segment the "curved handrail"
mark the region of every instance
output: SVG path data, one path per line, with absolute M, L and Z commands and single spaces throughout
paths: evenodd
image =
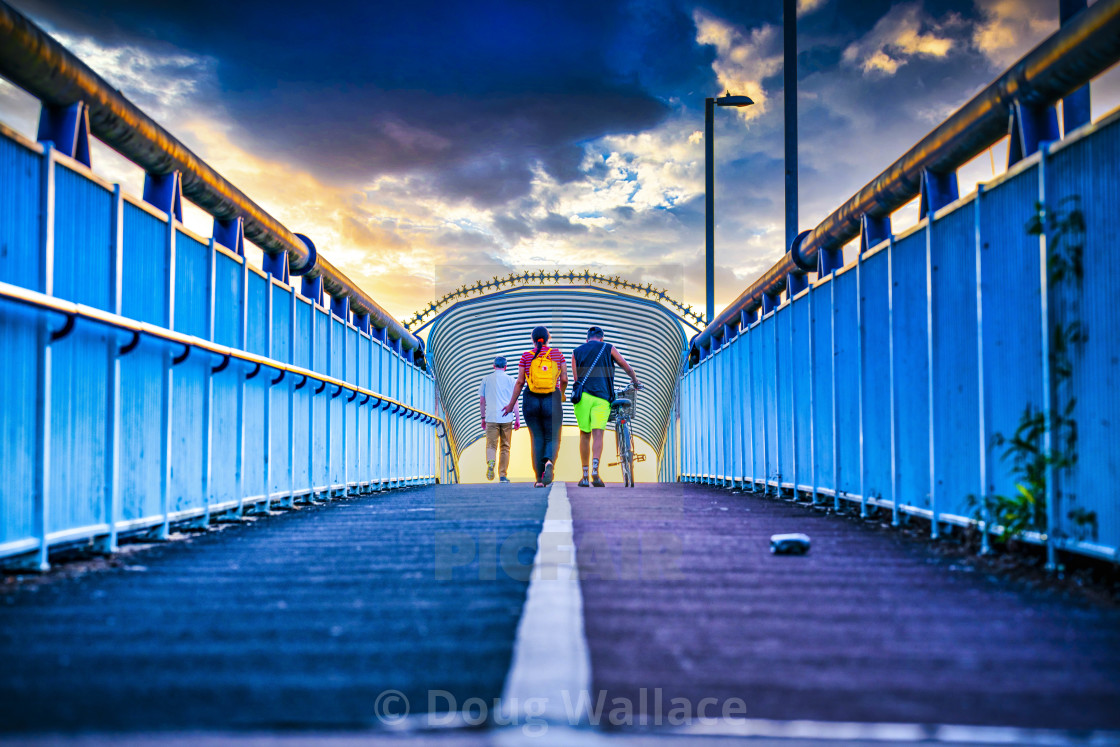
M 1079 88 L 1120 59 L 1120 0 L 1102 0 L 1081 11 L 949 117 L 826 218 L 801 241 L 798 248 L 801 260 L 812 263 L 821 250 L 836 250 L 860 234 L 862 216 L 882 217 L 889 214 L 919 195 L 922 171 L 945 173 L 955 170 L 1006 135 L 1011 108 L 1016 100 L 1034 106 L 1051 104 Z M 793 252 L 788 252 L 711 321 L 691 342 L 692 358 L 698 358 L 701 350 L 723 335 L 723 327 L 738 325 L 743 312 L 750 313 L 760 306 L 764 295 L 775 295 L 785 289 L 788 274 L 805 274 Z
M 352 310 L 368 315 L 371 323 L 410 350 L 421 349 L 420 340 L 321 255 L 317 256 L 304 242 L 141 110 L 62 45 L 11 6 L 0 0 L 0 73 L 48 105 L 67 106 L 82 101 L 88 106 L 91 133 L 151 174 L 182 173 L 182 194 L 219 220 L 243 218 L 245 236 L 271 255 L 287 252 L 291 274 L 322 279 L 324 289 L 335 298 L 348 297 Z

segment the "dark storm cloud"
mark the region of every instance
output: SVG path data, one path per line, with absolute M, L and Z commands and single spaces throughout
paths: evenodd
M 656 125 L 669 111 L 661 99 L 616 63 L 629 43 L 622 6 L 599 2 L 344 3 L 290 6 L 257 0 L 234 2 L 153 3 L 143 0 L 28 0 L 22 7 L 62 30 L 96 37 L 101 43 L 166 44 L 216 59 L 220 101 L 236 124 L 238 144 L 260 154 L 279 156 L 329 181 L 361 181 L 377 174 L 440 171 L 435 188 L 442 194 L 486 207 L 526 193 L 530 168 L 538 162 L 561 183 L 578 177 L 582 142 L 611 133 L 639 131 Z
M 584 225 L 576 223 L 572 223 L 568 217 L 553 212 L 549 212 L 544 219 L 539 220 L 535 223 L 535 227 L 538 231 L 554 235 L 569 235 L 587 233 L 588 228 Z

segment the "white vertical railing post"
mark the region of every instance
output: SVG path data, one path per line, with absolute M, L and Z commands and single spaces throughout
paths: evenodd
M 107 536 L 99 544 L 99 551 L 112 554 L 118 550 L 118 526 L 121 510 L 120 466 L 121 414 L 121 364 L 116 336 L 111 333 L 108 340 L 107 349 L 108 379 L 107 383 L 105 485 L 105 515 L 108 526 Z M 123 193 L 119 184 L 114 184 L 111 220 L 112 251 L 110 261 L 109 312 L 120 315 L 123 309 Z
M 375 468 L 375 462 L 373 449 L 374 443 L 375 416 L 378 409 L 374 400 L 370 399 L 366 413 L 367 425 L 367 462 L 366 475 L 368 482 L 367 488 L 369 492 L 374 492 L 376 479 Z M 367 376 L 367 386 L 372 391 L 379 392 L 377 384 L 375 371 L 376 349 L 377 342 L 373 334 L 373 327 L 370 328 L 369 354 Z
M 245 407 L 246 381 L 245 372 L 237 367 L 236 409 L 236 481 L 238 501 L 236 516 L 240 517 L 244 513 L 245 485 L 245 456 L 246 428 Z M 243 256 L 241 260 L 241 272 L 238 305 L 239 320 L 238 325 L 238 343 L 241 350 L 247 349 L 248 322 L 248 260 Z
M 781 308 L 780 301 L 775 307 L 771 322 L 773 335 L 772 340 L 773 359 L 771 369 L 772 376 L 771 378 L 774 395 L 774 421 L 775 427 L 774 436 L 774 467 L 772 473 L 775 478 L 775 496 L 781 497 L 782 493 L 780 413 L 780 378 L 781 374 L 778 350 L 779 350 L 778 317 Z
M 817 370 L 817 347 L 816 340 L 817 330 L 816 307 L 815 298 L 819 293 L 818 286 L 810 284 L 808 298 L 808 304 L 809 332 L 808 336 L 809 350 L 809 434 L 811 472 L 811 501 L 815 506 L 819 501 L 819 475 L 816 444 L 817 438 L 816 422 L 817 418 L 816 386 Z
M 797 366 L 793 365 L 794 357 L 796 353 L 796 334 L 797 330 L 796 321 L 797 316 L 793 307 L 793 298 L 791 293 L 790 302 L 790 333 L 788 342 L 790 363 L 789 370 L 790 404 L 792 447 L 792 497 L 796 500 L 799 495 L 799 480 L 800 466 L 798 456 L 800 441 L 800 435 L 798 426 L 797 397 L 797 391 L 796 378 L 800 373 Z
M 901 521 L 899 501 L 899 462 L 898 387 L 897 365 L 895 351 L 894 295 L 894 261 L 895 241 L 893 231 L 888 237 L 887 259 L 888 265 L 888 328 L 890 419 L 890 434 L 892 525 L 897 527 Z
M 865 385 L 865 339 L 863 306 L 862 251 L 858 251 L 856 259 L 856 324 L 857 346 L 857 374 L 859 469 L 860 517 L 867 518 L 866 459 L 865 429 L 866 417 L 865 408 L 866 404 Z
M 315 447 L 315 403 L 317 387 L 309 385 L 308 394 L 308 416 L 307 420 L 308 438 L 307 461 L 309 494 L 307 498 L 308 502 L 314 502 L 316 496 Z M 317 326 L 317 302 L 313 299 L 310 305 L 308 338 L 309 342 L 309 370 L 317 371 L 317 357 L 318 341 L 316 332 Z
M 252 513 L 268 514 L 271 509 L 272 416 L 271 398 L 272 390 L 272 373 L 262 370 L 258 374 L 266 377 L 262 384 L 263 398 L 263 421 L 262 438 L 263 462 L 261 466 L 261 473 L 264 484 L 263 509 L 259 503 Z M 273 299 L 272 274 L 265 274 L 266 301 L 265 306 L 265 341 L 266 357 L 271 359 L 273 355 Z
M 284 505 L 290 507 L 294 505 L 296 489 L 295 480 L 295 445 L 294 440 L 295 422 L 295 382 L 290 380 L 287 383 L 287 410 L 288 420 L 287 433 L 288 437 L 287 452 L 287 473 L 288 495 Z M 297 319 L 297 293 L 293 284 L 290 284 L 289 293 L 290 312 L 289 317 L 288 361 L 289 365 L 296 365 Z
M 830 281 L 830 329 L 831 351 L 830 363 L 831 379 L 831 428 L 833 472 L 832 480 L 833 494 L 834 499 L 833 504 L 835 510 L 840 510 L 841 504 L 840 476 L 841 472 L 840 463 L 838 411 L 838 393 L 837 368 L 838 346 L 836 333 L 839 310 L 836 297 L 837 278 L 836 269 L 832 269 Z
M 927 339 L 927 393 L 929 473 L 929 498 L 932 517 L 931 524 L 931 538 L 936 539 L 940 536 L 939 514 L 938 505 L 939 492 L 937 488 L 936 467 L 935 388 L 934 323 L 932 265 L 932 228 L 935 218 L 935 212 L 932 205 L 926 216 L 927 223 L 925 230 L 925 276 Z M 924 195 L 918 199 L 925 200 L 930 198 Z
M 985 185 L 981 182 L 977 187 L 977 192 L 974 204 L 974 246 L 975 252 L 977 348 L 979 461 L 979 483 L 977 496 L 982 502 L 983 522 L 981 534 L 981 554 L 988 554 L 990 550 L 990 541 L 991 517 L 987 507 L 989 464 L 987 401 L 985 389 L 984 347 L 983 290 L 983 256 L 984 244 L 982 226 L 982 199 L 985 193 Z
M 334 482 L 334 456 L 333 452 L 334 442 L 332 430 L 333 424 L 333 408 L 337 392 L 332 392 L 331 387 L 327 387 L 327 395 L 325 405 L 325 441 L 326 473 L 326 486 L 325 497 L 328 501 L 333 498 Z M 328 309 L 326 313 L 327 321 L 326 349 L 327 375 L 334 378 L 334 320 L 333 315 Z
M 341 399 L 341 422 L 340 426 L 341 442 L 340 456 L 341 462 L 342 489 L 341 493 L 344 498 L 349 494 L 349 470 L 348 447 L 347 428 L 349 404 L 351 397 Z M 347 376 L 349 327 L 348 320 L 344 319 L 340 324 L 342 344 L 341 348 L 341 370 L 338 376 L 339 380 L 346 380 Z
M 162 363 L 161 422 L 160 444 L 161 456 L 160 487 L 160 509 L 163 519 L 156 536 L 163 541 L 170 535 L 170 504 L 172 461 L 173 397 L 174 377 L 173 366 L 170 353 L 165 351 L 161 353 Z M 164 321 L 168 329 L 175 330 L 176 250 L 176 221 L 173 196 L 170 203 L 166 205 L 167 225 L 165 244 L 165 254 L 167 269 Z
M 38 377 L 36 383 L 36 420 L 35 471 L 33 492 L 34 498 L 34 530 L 39 543 L 32 567 L 42 571 L 49 570 L 49 548 L 48 543 L 50 507 L 51 469 L 51 429 L 52 367 L 51 334 L 49 318 L 44 317 L 38 325 Z M 53 142 L 45 141 L 41 163 L 39 228 L 40 236 L 40 260 L 38 270 L 37 289 L 49 296 L 53 295 L 54 269 L 55 178 Z
M 202 498 L 204 503 L 203 526 L 209 525 L 211 517 L 212 453 L 213 437 L 213 375 L 211 366 L 207 363 L 204 369 L 203 422 L 202 468 L 201 473 Z M 208 246 L 205 288 L 206 298 L 205 325 L 207 340 L 213 342 L 215 337 L 216 273 L 216 262 L 217 252 L 213 236 L 209 242 Z
M 1052 379 L 1051 352 L 1052 348 L 1051 329 L 1053 322 L 1051 290 L 1048 276 L 1049 266 L 1049 230 L 1047 226 L 1050 208 L 1048 202 L 1047 168 L 1049 155 L 1049 142 L 1044 142 L 1040 144 L 1038 169 L 1040 216 L 1042 229 L 1039 233 L 1041 356 L 1042 370 L 1042 403 L 1044 422 L 1042 437 L 1042 454 L 1048 456 L 1052 454 L 1053 440 L 1053 416 L 1055 409 L 1055 393 Z M 1047 570 L 1055 570 L 1057 566 L 1056 555 L 1056 533 L 1058 526 L 1057 495 L 1056 483 L 1057 473 L 1051 459 L 1046 459 L 1045 476 Z

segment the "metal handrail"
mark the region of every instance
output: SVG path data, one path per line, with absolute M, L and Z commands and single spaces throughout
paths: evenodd
M 163 175 L 180 171 L 183 195 L 220 221 L 243 217 L 244 235 L 271 256 L 287 252 L 291 273 L 322 280 L 324 288 L 333 298 L 348 298 L 353 311 L 368 315 L 371 324 L 398 340 L 406 350 L 422 349 L 422 342 L 326 259 L 310 250 L 298 237 L 162 127 L 52 37 L 4 1 L 0 0 L 0 73 L 46 104 L 66 107 L 81 101 L 88 106 L 91 133 L 152 175 Z
M 1011 108 L 1016 100 L 1032 106 L 1049 105 L 1081 87 L 1120 59 L 1120 0 L 1101 0 L 1080 12 L 970 100 L 848 200 L 805 236 L 797 250 L 802 262 L 812 263 L 821 250 L 836 250 L 860 234 L 862 216 L 880 217 L 888 215 L 918 195 L 923 171 L 947 173 L 955 170 L 1006 135 Z M 788 274 L 805 275 L 793 251 L 789 251 L 711 321 L 690 344 L 694 357 L 715 338 L 723 336 L 723 327 L 739 325 L 742 312 L 750 313 L 760 306 L 764 295 L 775 295 L 785 289 Z
M 145 335 L 170 343 L 200 350 L 227 359 L 231 359 L 316 381 L 343 390 L 365 395 L 369 398 L 428 419 L 433 424 L 442 424 L 446 429 L 446 421 L 438 416 L 403 403 L 393 398 L 330 376 L 236 348 L 230 347 L 147 323 L 138 321 L 96 308 L 64 300 L 0 281 L 0 299 L 14 302 L 43 311 L 59 313 L 69 320 L 81 319 L 139 335 Z

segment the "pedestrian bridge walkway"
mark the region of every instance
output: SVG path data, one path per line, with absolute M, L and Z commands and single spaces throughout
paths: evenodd
M 923 547 L 818 513 L 827 506 L 900 525 L 918 518 L 934 540 L 959 527 L 978 532 L 984 548 L 1007 533 L 1044 549 L 1050 572 L 1068 561 L 1114 563 L 1120 556 L 1119 450 L 1120 316 L 1116 315 L 1120 110 L 1091 119 L 1088 84 L 1120 59 L 1120 0 L 1099 0 L 1080 12 L 808 231 L 715 318 L 706 318 L 645 280 L 559 267 L 470 283 L 400 323 L 329 259 L 333 251 L 282 224 L 30 20 L 0 0 L 0 74 L 42 102 L 36 133 L 0 126 L 0 530 L 0 563 L 7 571 L 45 573 L 58 555 L 78 547 L 108 557 L 109 570 L 7 585 L 0 598 L 0 733 L 98 732 L 425 729 L 487 724 L 500 741 L 533 717 L 576 740 L 646 726 L 660 734 L 1063 743 L 1080 735 L 1107 744 L 1120 728 L 1120 626 L 1117 612 L 1031 592 L 939 560 Z M 544 321 L 567 350 L 604 319 L 646 381 L 634 421 L 651 482 L 637 489 L 463 485 L 459 459 L 480 435 L 477 386 L 490 355 L 517 355 L 530 328 Z M 142 195 L 105 180 L 89 157 L 94 136 L 145 171 Z M 1006 136 L 1007 170 L 961 195 L 957 171 Z M 814 546 L 806 558 L 769 555 L 770 534 L 806 530 Z M 184 198 L 214 218 L 205 236 L 183 226 Z M 917 225 L 892 228 L 891 215 L 917 199 Z M 689 716 L 672 724 L 674 702 Z
M 782 501 L 701 486 L 658 485 L 598 490 L 556 484 L 546 491 L 528 487 L 434 486 L 316 505 L 130 552 L 115 567 L 4 590 L 0 597 L 0 719 L 7 733 L 281 731 L 324 735 L 350 731 L 465 727 L 486 707 L 493 735 L 529 728 L 640 734 L 642 718 L 654 734 L 710 733 L 791 736 L 965 737 L 977 743 L 1014 734 L 1024 741 L 1073 738 L 1073 732 L 1036 730 L 1120 729 L 1120 611 L 1083 606 L 948 565 L 917 544 Z M 556 605 L 568 582 L 550 571 L 573 558 L 563 539 L 563 505 L 569 503 L 582 608 Z M 807 531 L 814 545 L 805 557 L 770 555 L 771 533 Z M 551 610 L 545 631 L 518 628 L 523 614 L 536 616 L 542 607 Z M 563 702 L 525 710 L 527 699 L 560 697 L 572 690 L 570 723 Z M 518 670 L 517 653 L 536 650 L 531 678 Z M 580 713 L 580 692 L 607 705 Z M 521 700 L 504 718 L 500 717 L 502 695 Z M 936 725 L 1002 727 L 998 730 L 940 729 Z M 583 655 L 591 668 L 571 667 L 569 657 Z M 447 716 L 470 701 L 474 715 Z M 697 721 L 701 701 L 713 721 Z M 579 632 L 569 647 L 564 630 Z

